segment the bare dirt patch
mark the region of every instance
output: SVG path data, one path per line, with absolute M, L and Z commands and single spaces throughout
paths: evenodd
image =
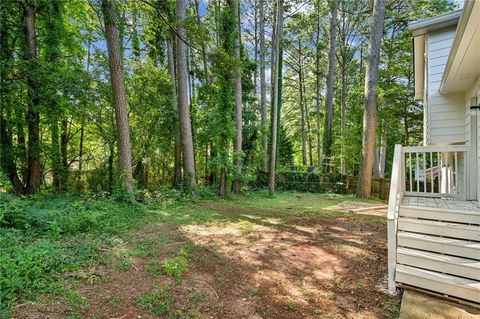
M 129 235 L 124 242 L 124 248 L 131 253 L 127 257 L 115 257 L 112 263 L 98 267 L 99 278 L 93 282 L 83 279 L 69 282 L 76 298 L 57 297 L 44 302 L 26 304 L 16 310 L 14 318 L 110 318 L 203 318 L 228 319 L 245 318 L 249 319 L 338 318 L 394 318 L 398 299 L 385 294 L 386 262 L 386 228 L 380 217 L 358 216 L 343 213 L 336 215 L 334 211 L 300 212 L 291 213 L 292 203 L 283 209 L 246 208 L 241 205 L 223 201 L 203 203 L 198 209 L 215 210 L 222 218 L 207 223 L 175 225 L 151 224 Z M 160 263 L 178 253 L 179 246 L 187 243 L 192 247 L 188 259 L 188 269 L 179 281 L 161 273 L 153 275 L 149 266 L 156 261 Z M 160 315 L 141 307 L 138 298 L 167 285 L 171 287 L 168 291 L 172 298 L 171 309 Z M 128 269 L 120 270 L 117 264 L 128 258 Z
M 370 215 L 383 217 L 387 217 L 387 207 L 386 203 L 378 202 L 371 202 L 349 201 L 343 201 L 337 205 L 330 207 L 329 206 L 329 210 L 346 212 L 351 212 L 356 214 L 365 215 Z

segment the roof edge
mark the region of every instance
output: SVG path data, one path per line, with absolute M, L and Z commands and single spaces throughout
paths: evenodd
M 470 19 L 473 8 L 475 4 L 475 1 L 469 1 L 465 3 L 463 11 L 460 19 L 452 46 L 447 60 L 445 69 L 440 86 L 440 92 L 445 94 L 446 88 L 446 84 L 447 78 L 450 74 L 453 62 L 457 54 L 459 47 L 461 41 L 465 31 L 467 25 Z
M 409 30 L 413 33 L 414 36 L 418 36 L 429 32 L 451 26 L 457 25 L 461 15 L 463 8 L 458 10 L 454 11 L 441 15 L 409 23 L 408 26 Z

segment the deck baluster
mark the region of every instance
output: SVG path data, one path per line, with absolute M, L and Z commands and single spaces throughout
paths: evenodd
M 431 193 L 434 193 L 434 181 L 433 164 L 433 152 L 430 152 L 430 164 L 431 186 Z

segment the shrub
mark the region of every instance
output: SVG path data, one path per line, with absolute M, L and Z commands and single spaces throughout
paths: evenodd
M 0 193 L 0 227 L 14 228 L 25 229 L 29 227 L 29 223 L 26 210 L 22 202 L 21 202 L 11 195 Z
M 23 298 L 31 298 L 34 294 L 53 290 L 52 275 L 56 272 L 60 272 L 68 269 L 69 259 L 60 245 L 51 242 L 47 240 L 40 240 L 31 244 L 20 247 L 13 247 L 9 248 L 3 242 L 1 246 L 2 253 L 0 256 L 0 285 L 2 288 L 0 292 L 0 299 L 2 303 L 2 307 L 9 307 L 15 300 Z
M 181 276 L 187 271 L 188 265 L 188 257 L 191 252 L 192 247 L 188 244 L 182 246 L 178 253 L 176 257 L 165 260 L 163 267 L 163 271 L 166 275 L 176 279 L 177 280 L 181 279 Z
M 53 291 L 57 289 L 61 272 L 78 270 L 81 266 L 87 264 L 99 256 L 99 249 L 111 235 L 140 224 L 145 220 L 147 210 L 138 204 L 103 200 L 86 199 L 73 194 L 56 195 L 52 194 L 42 194 L 24 198 L 4 194 L 0 194 L 0 309 L 4 308 L 8 309 L 14 302 L 25 299 L 31 299 L 38 293 Z

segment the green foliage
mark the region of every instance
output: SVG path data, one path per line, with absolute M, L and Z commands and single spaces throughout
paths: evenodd
M 133 266 L 129 256 L 153 257 L 155 261 L 147 264 L 145 270 L 154 276 L 164 275 L 172 278 L 177 282 L 181 280 L 183 275 L 188 269 L 193 247 L 191 243 L 184 243 L 171 258 L 163 259 L 157 258 L 166 244 L 175 244 L 182 240 L 177 233 L 164 233 L 143 238 L 133 237 L 123 232 L 132 227 L 144 225 L 148 222 L 159 222 L 176 226 L 180 225 L 217 222 L 222 223 L 230 221 L 243 233 L 249 233 L 255 230 L 251 217 L 244 218 L 241 214 L 232 214 L 200 205 L 192 206 L 190 202 L 176 200 L 176 193 L 167 193 L 163 196 L 157 193 L 154 200 L 142 206 L 102 199 L 89 199 L 70 194 L 58 195 L 43 194 L 27 198 L 22 198 L 11 196 L 2 196 L 1 213 L 8 212 L 8 223 L 3 223 L 0 228 L 0 277 L 2 309 L 7 309 L 18 302 L 34 299 L 41 292 L 51 292 L 63 295 L 68 293 L 62 290 L 64 273 L 74 273 L 82 269 L 99 263 L 125 271 Z M 274 215 L 280 221 L 307 214 L 317 218 L 356 218 L 382 224 L 386 221 L 380 217 L 370 217 L 333 211 L 327 209 L 345 200 L 357 200 L 351 196 L 331 194 L 316 195 L 281 192 L 272 197 L 268 197 L 268 192 L 261 190 L 239 196 L 230 197 L 227 201 L 245 208 L 265 212 L 269 210 L 282 211 L 282 215 Z M 172 318 L 195 318 L 195 312 L 189 310 L 172 310 Z M 226 199 L 214 199 L 222 204 L 227 204 Z M 86 281 L 93 282 L 99 278 L 88 277 Z M 164 206 L 161 198 L 172 201 Z M 71 295 L 72 303 L 77 299 L 73 291 Z M 17 214 L 24 216 L 18 220 L 13 217 Z M 125 244 L 128 240 L 132 244 L 128 248 Z
M 396 300 L 388 300 L 383 302 L 383 309 L 391 313 L 392 315 L 393 316 L 389 318 L 395 319 L 393 318 L 398 318 L 400 314 L 400 305 L 401 307 L 400 301 Z
M 171 319 L 174 312 L 173 305 L 174 303 L 174 299 L 171 293 L 171 285 L 166 285 L 160 289 L 156 289 L 145 295 L 138 297 L 136 300 L 137 305 L 143 310 L 149 311 L 158 316 L 166 317 Z
M 165 260 L 163 264 L 163 271 L 166 275 L 171 277 L 179 281 L 183 273 L 187 271 L 188 263 L 188 255 L 190 254 L 192 247 L 189 245 L 183 245 L 180 250 L 176 257 Z
M 35 294 L 53 290 L 51 278 L 54 273 L 63 271 L 76 265 L 68 261 L 68 257 L 60 245 L 46 240 L 40 240 L 31 244 L 27 244 L 21 247 L 12 247 L 11 244 L 6 242 L 12 233 L 1 232 L 0 246 L 3 252 L 0 256 L 0 286 L 2 287 L 0 297 L 2 301 L 2 308 L 10 306 L 12 302 L 20 298 L 30 298 Z
M 187 270 L 187 258 L 183 256 L 178 256 L 176 257 L 167 259 L 164 263 L 163 266 L 164 273 L 168 276 L 172 277 L 176 279 L 179 279 L 182 274 Z
M 4 193 L 0 193 L 0 226 L 5 227 L 9 227 L 22 229 L 26 229 L 30 226 L 28 218 L 25 210 L 25 206 L 21 201 L 16 201 L 14 196 Z
M 105 239 L 126 229 L 140 224 L 147 215 L 146 210 L 137 204 L 120 203 L 107 200 L 97 200 L 82 198 L 72 194 L 63 196 L 53 195 L 40 195 L 26 199 L 2 194 L 0 200 L 0 262 L 1 308 L 8 308 L 16 301 L 24 299 L 33 299 L 37 293 L 59 290 L 59 273 L 66 271 L 73 271 L 93 261 L 99 253 L 99 249 L 102 244 L 98 236 Z
M 131 267 L 132 263 L 128 260 L 122 260 L 119 264 L 118 262 L 117 268 L 122 271 L 126 271 L 127 270 Z
M 148 311 L 161 318 L 174 319 L 199 319 L 201 317 L 195 309 L 188 308 L 186 309 L 176 309 L 175 304 L 175 299 L 172 290 L 172 286 L 167 284 L 161 288 L 156 288 L 144 295 L 136 298 L 136 302 L 140 309 Z M 191 304 L 195 304 L 201 301 L 202 295 L 194 295 L 190 294 L 187 298 Z

